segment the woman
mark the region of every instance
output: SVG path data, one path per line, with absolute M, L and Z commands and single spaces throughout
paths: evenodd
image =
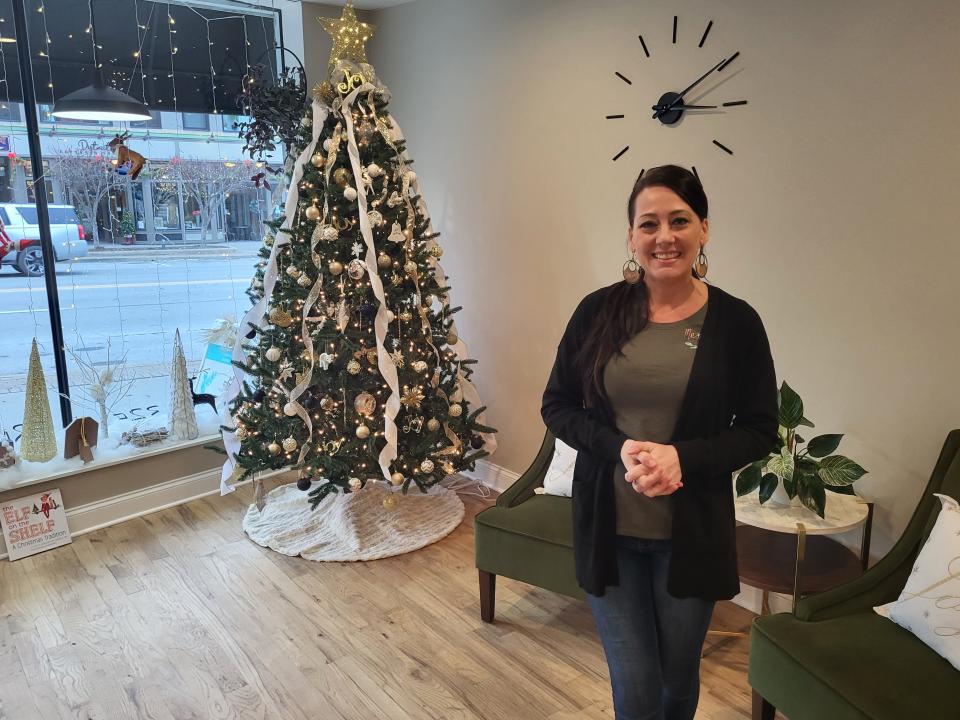
M 703 282 L 708 267 L 704 250 L 709 240 L 708 202 L 698 178 L 684 168 L 664 165 L 641 174 L 628 200 L 628 259 L 622 281 L 584 297 L 567 325 L 543 398 L 542 416 L 551 433 L 578 450 L 573 483 L 574 546 L 578 581 L 588 594 L 609 667 L 617 720 L 691 720 L 695 715 L 699 692 L 699 658 L 715 600 L 731 598 L 738 593 L 732 472 L 766 455 L 776 443 L 778 423 L 775 371 L 761 318 L 747 303 Z

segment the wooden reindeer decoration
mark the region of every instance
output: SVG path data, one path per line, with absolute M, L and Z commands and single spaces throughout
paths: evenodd
M 189 378 L 189 383 L 192 399 L 194 406 L 201 404 L 209 404 L 213 409 L 216 414 L 217 411 L 214 395 L 207 393 L 202 393 L 198 394 L 194 392 L 194 388 L 193 384 L 195 377 Z
M 109 143 L 109 147 L 117 153 L 117 171 L 121 174 L 128 174 L 131 180 L 136 180 L 147 161 L 142 155 L 135 151 L 129 149 L 124 143 L 130 136 L 130 131 L 126 131 L 116 135 Z

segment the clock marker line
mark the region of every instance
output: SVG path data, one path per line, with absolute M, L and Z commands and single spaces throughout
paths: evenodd
M 729 154 L 732 155 L 734 154 L 733 151 L 718 141 L 716 140 L 711 141 L 718 147 Z
M 641 180 L 645 172 L 645 168 L 642 168 L 635 182 L 635 185 Z
M 691 166 L 691 170 L 699 182 L 700 180 L 700 179 L 699 175 L 695 166 Z
M 638 38 L 640 41 L 645 54 L 648 58 L 650 57 L 650 53 L 645 43 L 644 39 L 642 35 L 638 35 Z
M 632 85 L 632 81 L 630 80 L 619 72 L 615 71 L 615 75 L 621 79 L 625 82 L 630 85 Z
M 607 114 L 606 119 L 622 119 L 626 116 L 622 114 L 617 114 L 619 115 L 608 115 Z
M 621 156 L 629 150 L 629 146 L 625 146 L 620 152 L 615 155 L 612 159 L 614 161 L 618 160 Z
M 745 105 L 749 102 L 745 100 L 740 100 L 738 101 L 725 102 L 721 105 L 724 107 L 727 107 Z
M 702 36 L 698 45 L 699 48 L 702 48 L 708 36 L 713 24 L 713 20 L 710 20 L 707 25 Z
M 676 45 L 677 39 L 678 15 L 673 17 L 673 26 L 672 41 Z
M 737 51 L 729 58 L 718 68 L 718 72 L 724 70 L 727 65 L 728 65 L 735 59 L 739 56 L 740 52 Z

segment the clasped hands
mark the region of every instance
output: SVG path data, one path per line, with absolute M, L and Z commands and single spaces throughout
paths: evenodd
M 683 485 L 679 458 L 675 446 L 635 440 L 626 440 L 621 449 L 621 459 L 626 469 L 625 480 L 631 483 L 635 491 L 650 497 L 672 494 Z

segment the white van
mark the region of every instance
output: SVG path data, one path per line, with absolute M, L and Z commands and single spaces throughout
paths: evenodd
M 11 250 L 0 258 L 0 264 L 6 265 L 11 264 L 21 273 L 28 276 L 38 276 L 43 274 L 44 267 L 40 241 L 37 208 L 32 204 L 0 203 L 0 220 L 3 224 L 3 228 L 12 244 Z M 51 231 L 56 260 L 61 261 L 80 258 L 86 256 L 89 250 L 85 237 L 85 231 L 73 207 L 69 205 L 48 205 Z

